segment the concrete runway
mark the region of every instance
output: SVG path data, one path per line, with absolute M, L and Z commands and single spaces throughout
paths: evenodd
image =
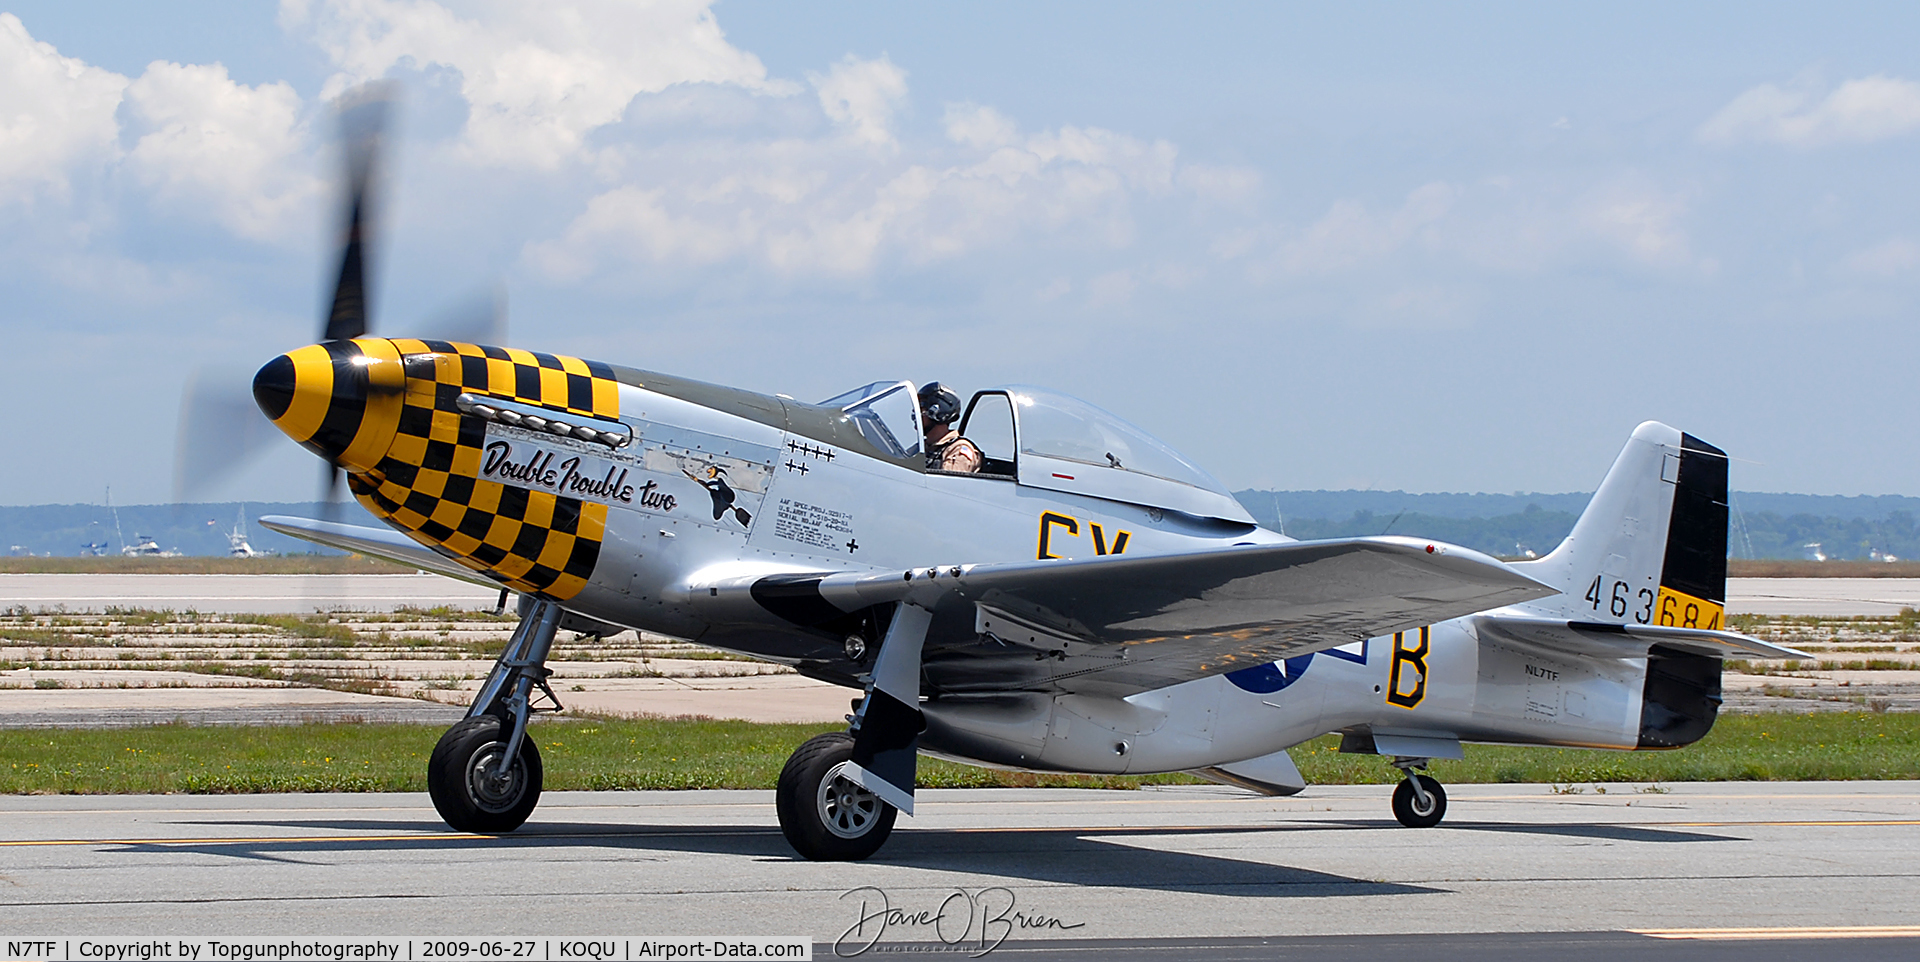
M 1903 607 L 1920 608 L 1920 579 L 1879 578 L 1751 578 L 1728 580 L 1727 608 L 1731 613 L 1742 614 L 1826 616 L 1897 615 Z
M 316 611 L 391 611 L 403 606 L 425 608 L 444 605 L 464 609 L 494 608 L 499 591 L 434 574 L 326 575 L 33 574 L 0 574 L 0 607 L 24 607 L 30 611 L 62 609 L 73 612 L 100 612 L 110 608 L 135 608 L 229 614 L 304 614 Z
M 1545 785 L 1453 786 L 1449 821 L 1436 830 L 1404 830 L 1390 821 L 1386 786 L 1317 787 L 1290 799 L 1261 798 L 1213 787 L 1111 792 L 1076 790 L 929 790 L 877 858 L 861 864 L 799 862 L 778 834 L 769 791 L 549 794 L 527 827 L 503 839 L 448 833 L 423 795 L 0 797 L 0 917 L 32 935 L 217 936 L 317 935 L 484 936 L 806 935 L 823 944 L 816 958 L 876 940 L 876 953 L 935 941 L 933 928 L 900 920 L 856 934 L 858 920 L 885 905 L 910 915 L 946 913 L 948 939 L 971 912 L 971 939 L 985 917 L 1024 919 L 996 954 L 1024 958 L 1466 957 L 1470 958 L 1920 958 L 1920 782 L 1682 784 L 1655 795 L 1611 785 L 1608 794 L 1555 795 Z M 1893 926 L 1901 938 L 1856 939 L 1862 926 Z M 1630 933 L 1685 929 L 1679 942 Z
M 99 612 L 111 607 L 186 610 L 214 613 L 309 613 L 317 610 L 390 611 L 402 606 L 422 607 L 493 608 L 498 591 L 434 575 L 202 575 L 0 574 L 0 606 Z M 1902 607 L 1920 607 L 1920 579 L 1818 578 L 1728 579 L 1728 608 L 1735 613 L 1843 616 L 1897 614 Z
M 0 684 L 16 677 L 85 679 L 58 689 L 0 688 L 0 729 L 63 728 L 124 728 L 172 723 L 198 726 L 321 723 L 425 723 L 449 726 L 465 715 L 464 707 L 416 699 L 344 692 L 236 677 L 165 671 L 33 672 L 0 672 Z

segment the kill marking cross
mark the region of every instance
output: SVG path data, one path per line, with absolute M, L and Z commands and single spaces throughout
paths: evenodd
M 804 464 L 796 464 L 794 461 L 790 460 L 784 464 L 790 473 L 797 470 L 804 476 L 809 471 L 809 467 Z
M 832 461 L 836 455 L 831 449 L 822 447 L 817 448 L 809 444 L 788 440 L 787 445 L 789 450 L 805 456 L 809 456 Z

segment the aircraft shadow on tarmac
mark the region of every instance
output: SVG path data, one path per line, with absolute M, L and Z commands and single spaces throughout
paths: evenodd
M 1449 829 L 1563 836 L 1621 841 L 1665 843 L 1751 841 L 1745 837 L 1641 826 L 1598 823 L 1477 823 L 1464 822 L 1447 824 Z
M 1601 823 L 1559 823 L 1459 822 L 1449 821 L 1438 827 L 1421 831 L 1433 832 L 1482 831 L 1535 835 L 1550 835 L 1634 842 L 1671 843 L 1733 841 L 1750 841 L 1747 837 L 1703 833 L 1648 826 Z M 1373 829 L 1384 831 L 1404 831 L 1395 821 L 1384 819 L 1374 820 L 1348 820 L 1321 822 L 1286 826 L 1288 831 L 1311 831 Z
M 1324 897 L 1439 893 L 1442 889 L 1367 880 L 1295 867 L 1188 852 L 1167 851 L 1118 841 L 1124 838 L 1194 838 L 1262 834 L 1289 829 L 1272 826 L 1195 826 L 1185 827 L 1014 829 L 900 829 L 870 865 L 999 876 L 1014 880 L 1178 892 L 1273 897 Z M 506 837 L 461 836 L 300 838 L 243 838 L 172 843 L 126 842 L 117 851 L 125 853 L 194 853 L 232 858 L 298 862 L 326 853 L 484 850 L 499 847 L 568 846 L 626 850 L 638 858 L 667 853 L 734 855 L 771 863 L 800 861 L 777 830 L 764 825 L 678 826 L 543 822 L 526 826 Z M 312 819 L 239 822 L 227 821 L 174 824 L 247 825 L 284 830 L 322 830 L 395 833 L 418 832 L 427 827 L 415 820 Z

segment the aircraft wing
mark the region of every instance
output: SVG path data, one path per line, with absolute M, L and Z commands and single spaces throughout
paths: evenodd
M 287 516 L 272 515 L 259 518 L 257 523 L 274 531 L 325 546 L 374 557 L 472 583 L 494 588 L 497 584 L 393 530 Z
M 745 587 L 759 606 L 796 623 L 822 625 L 843 614 L 890 602 L 909 601 L 935 612 L 936 630 L 928 639 L 923 663 L 928 679 L 946 691 L 1058 690 L 1125 694 L 1245 668 L 1556 593 L 1488 556 L 1452 545 L 1402 538 L 1384 537 L 1235 547 L 1171 554 L 934 567 L 887 573 L 790 573 L 734 580 L 724 587 L 736 596 Z M 722 584 L 695 590 L 719 598 Z
M 1590 623 L 1547 618 L 1501 615 L 1480 615 L 1471 620 L 1477 634 L 1531 646 L 1589 656 L 1628 658 L 1645 656 L 1651 647 L 1658 644 L 1719 658 L 1812 659 L 1810 654 L 1733 632 L 1653 625 Z

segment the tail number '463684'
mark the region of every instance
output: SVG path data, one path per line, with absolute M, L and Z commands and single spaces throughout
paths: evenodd
M 1614 580 L 1609 584 L 1604 575 L 1596 575 L 1584 597 L 1596 614 L 1603 613 L 1623 620 L 1630 616 L 1635 623 L 1719 631 L 1724 610 L 1723 605 L 1663 586 L 1657 592 L 1651 588 L 1633 589 L 1626 581 Z

